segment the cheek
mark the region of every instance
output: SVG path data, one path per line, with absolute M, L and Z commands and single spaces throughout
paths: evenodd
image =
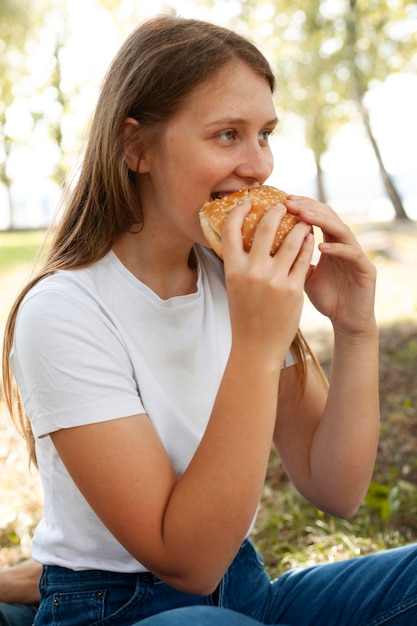
M 177 186 L 183 189 L 188 203 L 194 197 L 198 203 L 200 195 L 203 199 L 202 202 L 206 202 L 206 196 L 210 194 L 213 187 L 225 174 L 225 168 L 221 169 L 217 164 L 212 162 L 207 159 L 203 159 L 200 155 L 196 154 L 190 158 L 178 163 L 178 167 L 176 168 Z
M 192 151 L 178 153 L 178 151 L 172 155 L 168 167 L 165 168 L 165 173 L 170 180 L 175 181 L 176 186 L 182 187 L 183 185 L 190 186 L 204 180 L 209 174 L 210 168 L 207 163 L 202 159 L 200 154 Z

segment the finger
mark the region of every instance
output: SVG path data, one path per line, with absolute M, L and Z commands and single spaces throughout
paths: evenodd
M 345 265 L 345 268 L 350 267 L 350 273 L 355 269 L 363 275 L 366 274 L 374 274 L 374 268 L 370 260 L 362 249 L 359 244 L 348 245 L 343 243 L 333 243 L 325 242 L 317 246 L 322 255 L 337 260 Z
M 355 257 L 360 258 L 364 254 L 362 249 L 359 244 L 348 245 L 344 243 L 333 242 L 327 241 L 318 244 L 319 251 L 329 256 L 335 256 L 346 259 L 351 259 Z
M 221 230 L 223 257 L 227 257 L 230 253 L 238 251 L 243 251 L 242 230 L 243 221 L 246 214 L 250 212 L 251 208 L 251 204 L 249 201 L 245 201 L 240 203 L 231 210 L 225 220 Z
M 313 199 L 300 196 L 290 196 L 286 203 L 286 207 L 292 212 L 299 215 L 302 220 L 307 223 L 316 226 L 322 230 L 325 241 L 339 241 L 343 243 L 356 243 L 356 239 L 350 228 L 343 222 L 338 214 L 329 206 Z
M 307 283 L 312 274 L 314 273 L 316 266 L 310 260 L 310 264 L 305 277 L 305 282 Z
M 267 210 L 257 224 L 251 247 L 251 252 L 252 256 L 259 254 L 270 254 L 278 227 L 282 219 L 286 212 L 286 208 L 282 203 L 271 207 Z
M 293 264 L 299 253 L 305 239 L 311 232 L 311 227 L 307 224 L 301 221 L 296 224 L 284 238 L 277 251 L 275 257 L 279 257 L 279 263 L 282 263 L 285 258 L 289 268 Z M 313 239 L 313 245 L 314 243 L 314 237 Z
M 291 268 L 291 274 L 296 278 L 302 279 L 304 282 L 314 269 L 311 263 L 314 251 L 314 237 L 312 233 L 308 232 L 304 239 L 299 252 Z

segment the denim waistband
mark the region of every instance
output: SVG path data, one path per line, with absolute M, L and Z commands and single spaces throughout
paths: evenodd
M 118 572 L 103 570 L 92 569 L 80 570 L 74 570 L 60 566 L 52 565 L 43 565 L 42 581 L 46 584 L 50 584 L 81 583 L 99 580 L 116 581 L 121 579 L 130 580 L 133 584 L 136 582 L 151 583 L 149 584 L 161 582 L 161 580 L 149 571 L 141 572 Z M 238 553 L 239 554 L 252 544 L 250 540 L 246 539 L 243 543 Z
M 116 572 L 101 570 L 72 570 L 61 566 L 43 565 L 42 580 L 45 584 L 83 583 L 83 581 L 90 582 L 96 580 L 116 581 L 122 579 L 126 580 L 131 579 L 133 584 L 138 581 L 151 584 L 161 581 L 149 571 L 135 573 L 123 572 Z
M 217 589 L 206 597 L 175 589 L 150 572 L 129 573 L 98 570 L 82 570 L 76 571 L 59 566 L 44 566 L 39 585 L 41 601 L 35 624 L 68 624 L 79 626 L 89 623 L 99 625 L 125 626 L 144 619 L 151 615 L 179 607 L 201 605 L 214 605 L 250 614 L 253 608 L 265 602 L 271 581 L 265 572 L 259 557 L 250 541 L 245 540 L 233 562 L 223 576 Z

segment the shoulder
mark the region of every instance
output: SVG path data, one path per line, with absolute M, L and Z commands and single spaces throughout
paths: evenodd
M 114 324 L 109 313 L 105 298 L 100 290 L 109 289 L 109 282 L 101 278 L 104 274 L 102 261 L 88 267 L 75 270 L 59 271 L 46 277 L 33 286 L 25 296 L 20 305 L 16 320 L 15 345 L 22 345 L 22 341 L 38 347 L 40 344 L 51 345 L 65 336 L 72 340 L 91 341 L 94 336 L 103 338 L 103 333 L 114 332 Z
M 97 308 L 101 301 L 100 285 L 111 280 L 108 269 L 112 262 L 108 255 L 90 266 L 77 269 L 61 270 L 47 276 L 34 285 L 23 298 L 19 314 L 24 310 L 29 311 L 33 314 L 40 310 L 44 315 L 48 315 L 67 311 L 69 306 L 76 303 L 78 307 L 80 306 Z M 106 280 L 102 280 L 105 275 Z

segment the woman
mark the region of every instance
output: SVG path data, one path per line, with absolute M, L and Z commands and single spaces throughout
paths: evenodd
M 206 247 L 197 212 L 207 199 L 264 183 L 274 167 L 268 138 L 278 124 L 273 99 L 274 79 L 267 61 L 252 44 L 232 32 L 207 23 L 162 16 L 141 25 L 124 44 L 110 68 L 101 91 L 78 183 L 68 202 L 43 269 L 18 300 L 9 319 L 4 350 L 5 402 L 36 442 L 36 456 L 45 489 L 45 516 L 33 540 L 33 558 L 44 565 L 40 584 L 41 604 L 34 624 L 103 624 L 222 623 L 344 624 L 413 623 L 416 616 L 416 584 L 402 578 L 408 561 L 416 579 L 416 548 L 297 573 L 291 572 L 271 584 L 248 537 L 256 512 L 273 441 L 294 484 L 317 508 L 346 518 L 361 504 L 372 474 L 378 438 L 378 340 L 374 313 L 375 271 L 348 228 L 328 206 L 297 195 L 266 213 L 249 254 L 242 249 L 241 226 L 249 207 L 244 203 L 231 212 L 223 229 L 224 264 Z M 329 388 L 298 330 L 305 289 L 316 308 L 331 320 L 334 330 L 334 357 Z M 301 218 L 274 257 L 268 253 L 279 222 L 287 209 Z M 312 225 L 324 232 L 320 261 L 312 268 Z

